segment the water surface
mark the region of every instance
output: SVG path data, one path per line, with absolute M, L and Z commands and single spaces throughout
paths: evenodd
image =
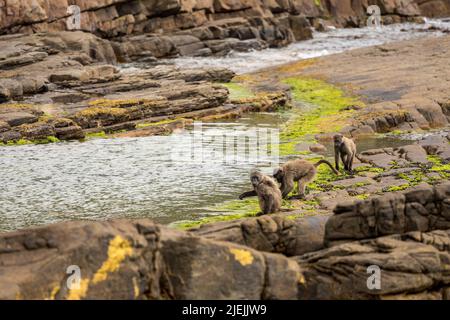
M 237 194 L 249 189 L 248 173 L 255 165 L 270 174 L 276 163 L 273 154 L 256 158 L 244 156 L 245 150 L 240 150 L 237 155 L 238 161 L 232 162 L 209 161 L 199 162 L 179 160 L 174 154 L 184 157 L 191 132 L 187 131 L 170 136 L 92 140 L 85 142 L 67 142 L 45 145 L 29 145 L 13 147 L 0 147 L 0 231 L 13 230 L 30 226 L 72 219 L 85 219 L 100 220 L 110 218 L 151 218 L 162 223 L 190 219 L 209 214 L 208 206 L 237 198 Z M 178 58 L 175 63 L 184 66 L 215 66 L 228 67 L 240 73 L 253 71 L 276 64 L 345 51 L 350 49 L 406 39 L 428 36 L 440 36 L 442 32 L 422 32 L 430 25 L 412 25 L 405 24 L 385 27 L 381 30 L 355 29 L 342 29 L 324 33 L 316 33 L 313 40 L 296 43 L 281 49 L 269 49 L 257 52 L 233 53 L 223 58 Z M 224 136 L 238 137 L 257 130 L 278 129 L 287 119 L 289 113 L 249 114 L 239 120 L 205 125 L 202 133 L 207 136 Z M 396 138 L 380 139 L 371 138 L 359 143 L 360 151 L 373 148 L 402 145 L 407 143 Z M 219 153 L 224 149 L 220 139 L 204 139 L 204 150 Z M 124 72 L 134 72 L 136 67 L 124 66 Z M 431 21 L 445 25 L 450 25 L 446 22 Z

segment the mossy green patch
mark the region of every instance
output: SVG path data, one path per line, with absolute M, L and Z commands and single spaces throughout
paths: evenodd
M 221 85 L 225 86 L 229 91 L 230 93 L 229 98 L 232 100 L 236 100 L 253 97 L 256 95 L 253 92 L 243 85 L 239 83 L 235 82 L 231 82 L 229 83 L 222 83 Z
M 371 195 L 367 194 L 362 194 L 354 196 L 355 199 L 361 200 L 365 200 Z
M 359 182 L 355 184 L 350 187 L 356 188 L 363 187 L 371 184 L 368 182 Z
M 450 177 L 450 163 L 448 164 L 443 164 L 442 159 L 435 155 L 432 155 L 427 157 L 429 161 L 433 163 L 433 165 L 430 170 L 430 171 L 439 173 L 441 177 L 445 179 L 449 179 Z
M 220 204 L 208 209 L 215 212 L 222 213 L 226 212 L 228 214 L 220 214 L 212 216 L 201 218 L 197 220 L 176 222 L 172 224 L 173 227 L 184 230 L 199 227 L 202 225 L 217 222 L 230 221 L 245 218 L 258 216 L 257 215 L 260 211 L 258 200 L 256 197 L 241 200 L 233 200 Z M 283 200 L 282 204 L 282 208 L 287 209 L 291 209 L 295 206 L 289 201 Z
M 32 140 L 24 139 L 24 138 L 14 141 L 9 141 L 6 143 L 0 142 L 0 146 L 17 146 L 33 144 L 44 144 L 60 142 L 60 141 L 57 137 L 53 136 L 48 136 L 48 137 L 41 139 Z
M 85 139 L 102 138 L 107 138 L 107 134 L 103 131 L 99 131 L 101 132 L 96 132 L 88 133 L 85 135 Z
M 404 185 L 394 186 L 389 187 L 384 191 L 387 192 L 391 192 L 402 191 L 407 189 L 411 186 L 408 184 L 402 184 Z
M 283 82 L 291 86 L 293 98 L 297 102 L 302 103 L 308 106 L 307 108 L 298 109 L 293 111 L 294 115 L 282 131 L 280 135 L 280 155 L 296 154 L 295 145 L 300 141 L 314 141 L 314 135 L 322 133 L 336 132 L 346 125 L 349 117 L 355 112 L 352 110 L 343 110 L 352 105 L 364 105 L 358 98 L 346 96 L 341 89 L 318 79 L 296 77 L 285 79 Z
M 344 187 L 340 186 L 333 185 L 333 182 L 338 180 L 342 177 L 337 175 L 327 166 L 323 165 L 317 168 L 317 174 L 315 180 L 308 185 L 307 188 L 314 191 L 326 191 L 342 189 Z
M 172 123 L 177 121 L 181 119 L 167 119 L 158 122 L 144 123 L 140 123 L 136 125 L 136 127 L 137 129 L 150 127 L 155 126 L 163 125 Z
M 243 200 L 232 200 L 213 207 L 208 209 L 215 212 L 222 213 L 226 212 L 231 214 L 220 214 L 212 216 L 202 218 L 197 220 L 191 221 L 182 221 L 172 224 L 175 228 L 182 229 L 189 229 L 201 226 L 202 225 L 211 223 L 215 222 L 235 220 L 247 217 L 255 216 L 260 211 L 257 198 L 248 198 Z
M 356 168 L 354 168 L 354 171 L 357 173 L 369 172 L 376 173 L 381 173 L 385 171 L 383 168 L 374 167 L 368 166 L 360 166 Z
M 426 177 L 425 173 L 421 170 L 416 170 L 406 173 L 402 173 L 398 174 L 398 177 L 404 180 L 408 181 L 410 186 L 415 186 L 422 182 Z

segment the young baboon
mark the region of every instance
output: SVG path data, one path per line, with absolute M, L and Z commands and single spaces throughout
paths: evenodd
M 344 170 L 351 172 L 353 167 L 353 163 L 356 153 L 356 145 L 353 140 L 345 137 L 341 134 L 336 134 L 333 139 L 334 140 L 335 160 L 335 164 L 336 170 L 339 170 L 339 164 L 340 158 L 344 165 Z
M 274 213 L 280 211 L 282 202 L 282 195 L 277 183 L 269 176 L 265 175 L 258 171 L 252 171 L 250 178 L 251 182 L 253 186 L 254 190 L 243 193 L 239 197 L 241 200 L 247 197 L 257 196 L 258 197 L 260 209 L 262 214 L 267 214 Z
M 294 188 L 295 182 L 298 182 L 298 195 L 294 198 L 303 198 L 305 195 L 305 189 L 306 185 L 314 179 L 317 173 L 317 167 L 322 164 L 326 164 L 332 169 L 335 174 L 339 174 L 339 172 L 333 168 L 332 164 L 326 160 L 321 160 L 315 164 L 314 164 L 302 159 L 298 159 L 289 161 L 282 166 L 278 168 L 274 171 L 274 177 L 281 185 L 282 198 L 286 198 L 289 194 Z

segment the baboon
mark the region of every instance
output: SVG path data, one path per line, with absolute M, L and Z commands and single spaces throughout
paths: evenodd
M 259 205 L 261 210 L 261 214 L 268 214 L 277 212 L 281 210 L 282 197 L 281 192 L 279 188 L 277 183 L 269 176 L 265 175 L 258 171 L 252 171 L 250 177 L 251 182 L 253 186 L 254 190 L 243 193 L 239 197 L 241 200 L 247 197 L 257 196 L 259 201 Z
M 339 170 L 339 163 L 341 158 L 344 165 L 344 170 L 352 172 L 353 167 L 353 163 L 356 153 L 356 146 L 353 140 L 345 137 L 341 134 L 336 134 L 333 138 L 334 142 L 335 158 L 335 164 L 336 170 Z
M 294 198 L 304 198 L 305 194 L 305 189 L 306 185 L 314 179 L 316 175 L 317 171 L 317 167 L 322 164 L 326 164 L 332 169 L 335 174 L 339 174 L 338 170 L 335 170 L 330 162 L 326 160 L 321 160 L 314 164 L 302 159 L 298 159 L 289 161 L 279 168 L 275 169 L 273 177 L 281 184 L 281 188 L 282 196 L 285 199 L 294 188 L 295 182 L 298 182 L 298 195 Z

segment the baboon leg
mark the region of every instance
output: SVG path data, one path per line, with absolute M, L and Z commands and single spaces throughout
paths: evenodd
M 285 199 L 294 188 L 294 181 L 285 177 L 284 183 L 282 183 L 282 185 L 281 190 L 283 199 Z
M 352 153 L 351 156 L 348 157 L 348 169 L 351 173 L 353 170 L 353 165 L 355 154 L 356 153 Z
M 339 161 L 340 153 L 338 149 L 339 148 L 335 148 L 335 166 L 336 170 L 340 171 L 339 170 Z
M 272 213 L 273 209 L 274 203 L 273 199 L 270 197 L 266 197 L 264 202 L 264 209 L 263 207 L 262 212 L 264 215 L 267 214 Z
M 249 197 L 257 196 L 257 194 L 255 190 L 253 190 L 251 191 L 245 192 L 240 195 L 239 198 L 240 200 L 244 200 L 242 199 Z
M 307 182 L 304 178 L 303 178 L 299 180 L 298 185 L 298 198 L 303 199 L 305 196 L 305 190 Z
M 292 197 L 298 199 L 302 199 L 305 197 L 306 193 L 306 186 L 309 182 L 313 180 L 315 175 L 315 172 L 310 172 L 305 176 L 301 178 L 298 182 L 298 186 L 297 195 L 294 197 Z
M 341 153 L 341 159 L 344 165 L 344 170 L 348 170 L 348 166 L 347 168 L 348 163 L 347 161 L 348 155 L 343 153 Z

